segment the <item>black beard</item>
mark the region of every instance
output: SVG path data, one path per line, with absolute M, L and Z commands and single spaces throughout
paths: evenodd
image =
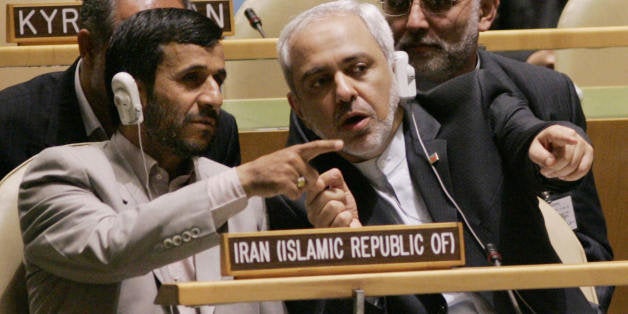
M 214 134 L 206 136 L 211 137 L 206 144 L 197 144 L 181 138 L 181 129 L 192 118 L 187 115 L 181 123 L 175 123 L 171 117 L 175 114 L 171 111 L 167 110 L 165 106 L 159 104 L 154 97 L 150 97 L 146 110 L 144 125 L 148 135 L 164 147 L 166 147 L 173 153 L 179 157 L 184 158 L 190 158 L 194 156 L 200 156 L 205 154 L 213 138 Z M 208 109 L 201 113 L 201 115 L 211 117 L 216 121 L 215 130 L 218 130 L 218 113 L 212 109 Z

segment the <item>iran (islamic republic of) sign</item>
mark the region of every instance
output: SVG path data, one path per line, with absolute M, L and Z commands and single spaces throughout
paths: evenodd
M 223 275 L 239 277 L 263 277 L 332 274 L 366 272 L 401 271 L 423 269 L 445 268 L 464 265 L 464 243 L 461 223 L 433 223 L 414 226 L 398 225 L 372 226 L 357 228 L 326 228 L 272 231 L 245 233 L 223 233 L 222 254 L 222 269 Z

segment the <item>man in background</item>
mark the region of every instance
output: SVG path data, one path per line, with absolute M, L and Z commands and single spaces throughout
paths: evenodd
M 46 147 L 71 143 L 106 140 L 113 134 L 114 128 L 112 121 L 115 114 L 108 105 L 104 79 L 104 59 L 106 44 L 114 30 L 121 22 L 138 11 L 151 8 L 166 7 L 186 8 L 190 3 L 186 0 L 85 0 L 82 5 L 79 18 L 80 29 L 77 37 L 80 57 L 67 71 L 44 74 L 24 83 L 7 88 L 0 92 L 0 124 L 4 126 L 0 131 L 0 179 L 17 166 Z M 224 111 L 219 115 L 218 130 L 220 134 L 204 155 L 228 166 L 240 165 L 240 151 L 237 126 L 233 116 Z
M 415 67 L 419 102 L 444 125 L 464 133 L 465 123 L 462 119 L 453 119 L 451 112 L 442 112 L 437 104 L 452 95 L 452 82 L 458 77 L 480 69 L 492 74 L 494 83 L 503 84 L 530 107 L 533 113 L 542 120 L 569 121 L 586 131 L 586 121 L 573 83 L 566 75 L 544 68 L 517 61 L 480 49 L 478 43 L 479 33 L 490 28 L 496 16 L 500 0 L 460 0 L 456 1 L 396 0 L 381 0 L 382 9 L 393 32 L 396 49 L 408 52 L 411 66 Z M 608 240 L 605 221 L 592 174 L 590 172 L 576 189 L 563 193 L 556 193 L 550 190 L 543 191 L 540 196 L 562 208 L 561 214 L 568 221 L 574 222 L 571 226 L 586 252 L 588 261 L 609 261 L 614 257 Z M 597 287 L 598 298 L 603 309 L 608 308 L 613 287 Z

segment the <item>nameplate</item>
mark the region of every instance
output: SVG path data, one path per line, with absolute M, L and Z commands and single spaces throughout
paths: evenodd
M 7 4 L 7 42 L 22 44 L 65 44 L 76 43 L 76 36 L 79 30 L 79 15 L 81 2 L 57 3 L 31 3 Z M 205 0 L 203 1 L 191 1 L 197 11 L 215 21 L 222 29 L 225 36 L 234 35 L 234 17 L 232 0 Z
M 245 277 L 265 277 L 374 272 L 445 268 L 465 265 L 462 224 L 453 223 L 432 223 L 415 226 L 399 225 L 371 226 L 356 228 L 320 228 L 243 233 L 226 233 L 222 235 L 222 272 L 224 276 Z

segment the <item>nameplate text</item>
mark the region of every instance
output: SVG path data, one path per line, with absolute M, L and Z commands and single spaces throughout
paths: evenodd
M 222 254 L 222 262 L 223 275 L 242 277 L 253 277 L 327 274 L 385 271 L 402 271 L 415 269 L 442 268 L 464 265 L 464 244 L 461 225 L 457 223 L 433 223 L 414 226 L 398 225 L 372 226 L 356 228 L 328 228 L 270 231 L 251 233 L 223 233 Z

